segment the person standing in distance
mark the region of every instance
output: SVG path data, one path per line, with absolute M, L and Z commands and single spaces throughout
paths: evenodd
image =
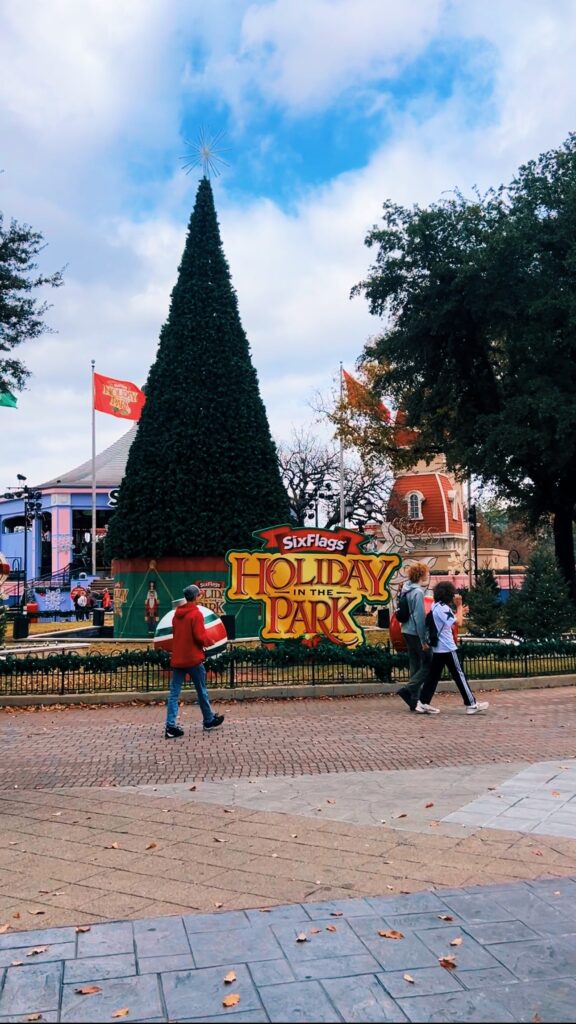
M 213 729 L 218 727 L 224 722 L 224 715 L 216 715 L 211 707 L 206 686 L 206 675 L 204 665 L 205 653 L 204 648 L 210 645 L 210 640 L 205 628 L 203 615 L 198 606 L 202 592 L 198 586 L 193 584 L 186 587 L 183 592 L 186 603 L 176 608 L 173 620 L 173 638 L 171 660 L 173 672 L 167 706 L 167 714 L 165 732 L 165 739 L 178 738 L 184 736 L 184 730 L 176 724 L 179 698 L 186 675 L 189 675 L 195 687 L 203 719 L 204 729 Z
M 463 699 L 467 715 L 486 711 L 490 703 L 477 701 L 459 661 L 457 647 L 452 628 L 455 622 L 462 625 L 462 597 L 456 593 L 454 584 L 444 581 L 437 584 L 433 590 L 434 602 L 431 611 L 438 635 L 437 641 L 432 647 L 432 659 L 428 676 L 422 687 L 419 699 L 415 711 L 421 714 L 437 714 L 441 711 L 430 704 L 445 666 L 447 667 Z M 451 604 L 455 606 L 456 613 L 452 612 Z
M 408 582 L 403 585 L 402 593 L 407 597 L 411 618 L 400 626 L 407 645 L 409 661 L 410 681 L 396 692 L 403 699 L 411 711 L 415 711 L 422 686 L 427 677 L 431 661 L 431 651 L 426 636 L 424 596 L 429 583 L 429 570 L 425 563 L 415 563 L 408 568 Z

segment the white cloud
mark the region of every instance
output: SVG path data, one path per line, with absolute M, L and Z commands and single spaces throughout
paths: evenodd
M 200 68 L 189 68 L 186 80 L 193 88 L 213 89 L 225 97 L 240 118 L 245 117 L 245 108 L 257 97 L 295 112 L 319 110 L 335 101 L 342 93 L 396 72 L 401 65 L 418 54 L 433 37 L 446 0 L 406 0 L 401 4 L 371 0 L 274 0 L 270 2 L 250 4 L 244 14 L 238 39 L 230 40 L 227 48 L 218 47 Z
M 288 213 L 269 199 L 240 200 L 218 180 L 215 189 L 223 240 L 273 431 L 278 439 L 289 437 L 291 424 L 312 421 L 309 403 L 315 390 L 330 391 L 341 359 L 350 370 L 375 325 L 362 299 L 349 300 L 350 287 L 364 276 L 374 254 L 363 246 L 364 233 L 378 220 L 383 199 L 427 203 L 454 187 L 486 186 L 508 179 L 519 163 L 560 142 L 572 126 L 576 87 L 572 69 L 576 12 L 571 4 L 540 5 L 536 0 L 441 5 L 439 1 L 405 5 L 357 0 L 349 4 L 309 1 L 302 16 L 299 2 L 190 4 L 129 1 L 118 9 L 105 1 L 31 3 L 4 5 L 3 16 L 10 30 L 0 37 L 5 174 L 0 180 L 3 208 L 40 228 L 51 243 L 46 255 L 50 268 L 69 262 L 64 288 L 51 294 L 51 320 L 60 333 L 22 347 L 22 355 L 34 374 L 31 389 L 19 397 L 19 410 L 0 408 L 0 492 L 21 472 L 38 482 L 83 462 L 90 454 L 89 359 L 96 358 L 100 372 L 142 383 L 153 359 L 185 238 L 183 195 L 193 201 L 194 182 L 179 174 L 157 188 L 152 209 L 135 215 L 126 208 L 131 173 L 119 140 L 147 136 L 146 128 L 161 122 L 149 145 L 175 147 L 181 95 L 174 87 L 184 64 L 173 57 L 176 33 L 197 31 L 210 51 L 206 74 L 216 84 L 218 71 L 230 64 L 231 76 L 219 83 L 219 94 L 258 87 L 260 94 L 294 109 L 330 102 L 351 84 L 359 85 L 424 47 L 442 18 L 449 19 L 452 32 L 489 42 L 494 66 L 494 90 L 481 120 L 474 118 L 467 98 L 458 92 L 441 104 L 390 116 L 390 134 L 363 168 L 301 193 Z M 101 449 L 126 431 L 123 421 L 98 416 L 98 445 Z

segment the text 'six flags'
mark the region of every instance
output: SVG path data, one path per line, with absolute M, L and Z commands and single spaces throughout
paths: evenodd
M 128 381 L 119 380 L 94 373 L 94 410 L 130 420 L 139 420 L 146 398 L 144 392 L 134 384 Z
M 352 408 L 362 411 L 367 411 L 373 408 L 379 418 L 386 422 L 391 422 L 391 411 L 381 402 L 377 402 L 372 395 L 369 389 L 345 370 L 343 370 L 343 376 L 346 389 L 346 396 L 348 405 Z

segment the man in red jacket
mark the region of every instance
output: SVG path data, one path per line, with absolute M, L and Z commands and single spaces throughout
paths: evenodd
M 206 632 L 202 612 L 197 607 L 202 593 L 197 585 L 190 585 L 183 590 L 186 603 L 176 608 L 173 621 L 173 637 L 171 663 L 173 671 L 167 707 L 165 739 L 178 738 L 184 736 L 184 730 L 176 724 L 179 698 L 186 675 L 189 675 L 196 689 L 205 729 L 217 728 L 224 722 L 224 715 L 215 715 L 211 707 L 206 686 L 206 675 L 204 665 L 205 653 L 204 648 L 210 645 L 210 640 Z

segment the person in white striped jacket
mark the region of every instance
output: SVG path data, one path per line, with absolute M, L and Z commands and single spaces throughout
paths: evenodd
M 445 666 L 446 666 L 461 695 L 466 708 L 466 713 L 470 715 L 486 711 L 490 703 L 477 701 L 459 661 L 457 647 L 452 628 L 456 621 L 460 626 L 462 619 L 462 597 L 456 593 L 454 585 L 447 581 L 437 583 L 433 591 L 434 603 L 431 610 L 437 633 L 436 643 L 432 643 L 432 659 L 428 676 L 422 687 L 419 700 L 415 709 L 418 714 L 438 714 L 440 709 L 430 705 Z

